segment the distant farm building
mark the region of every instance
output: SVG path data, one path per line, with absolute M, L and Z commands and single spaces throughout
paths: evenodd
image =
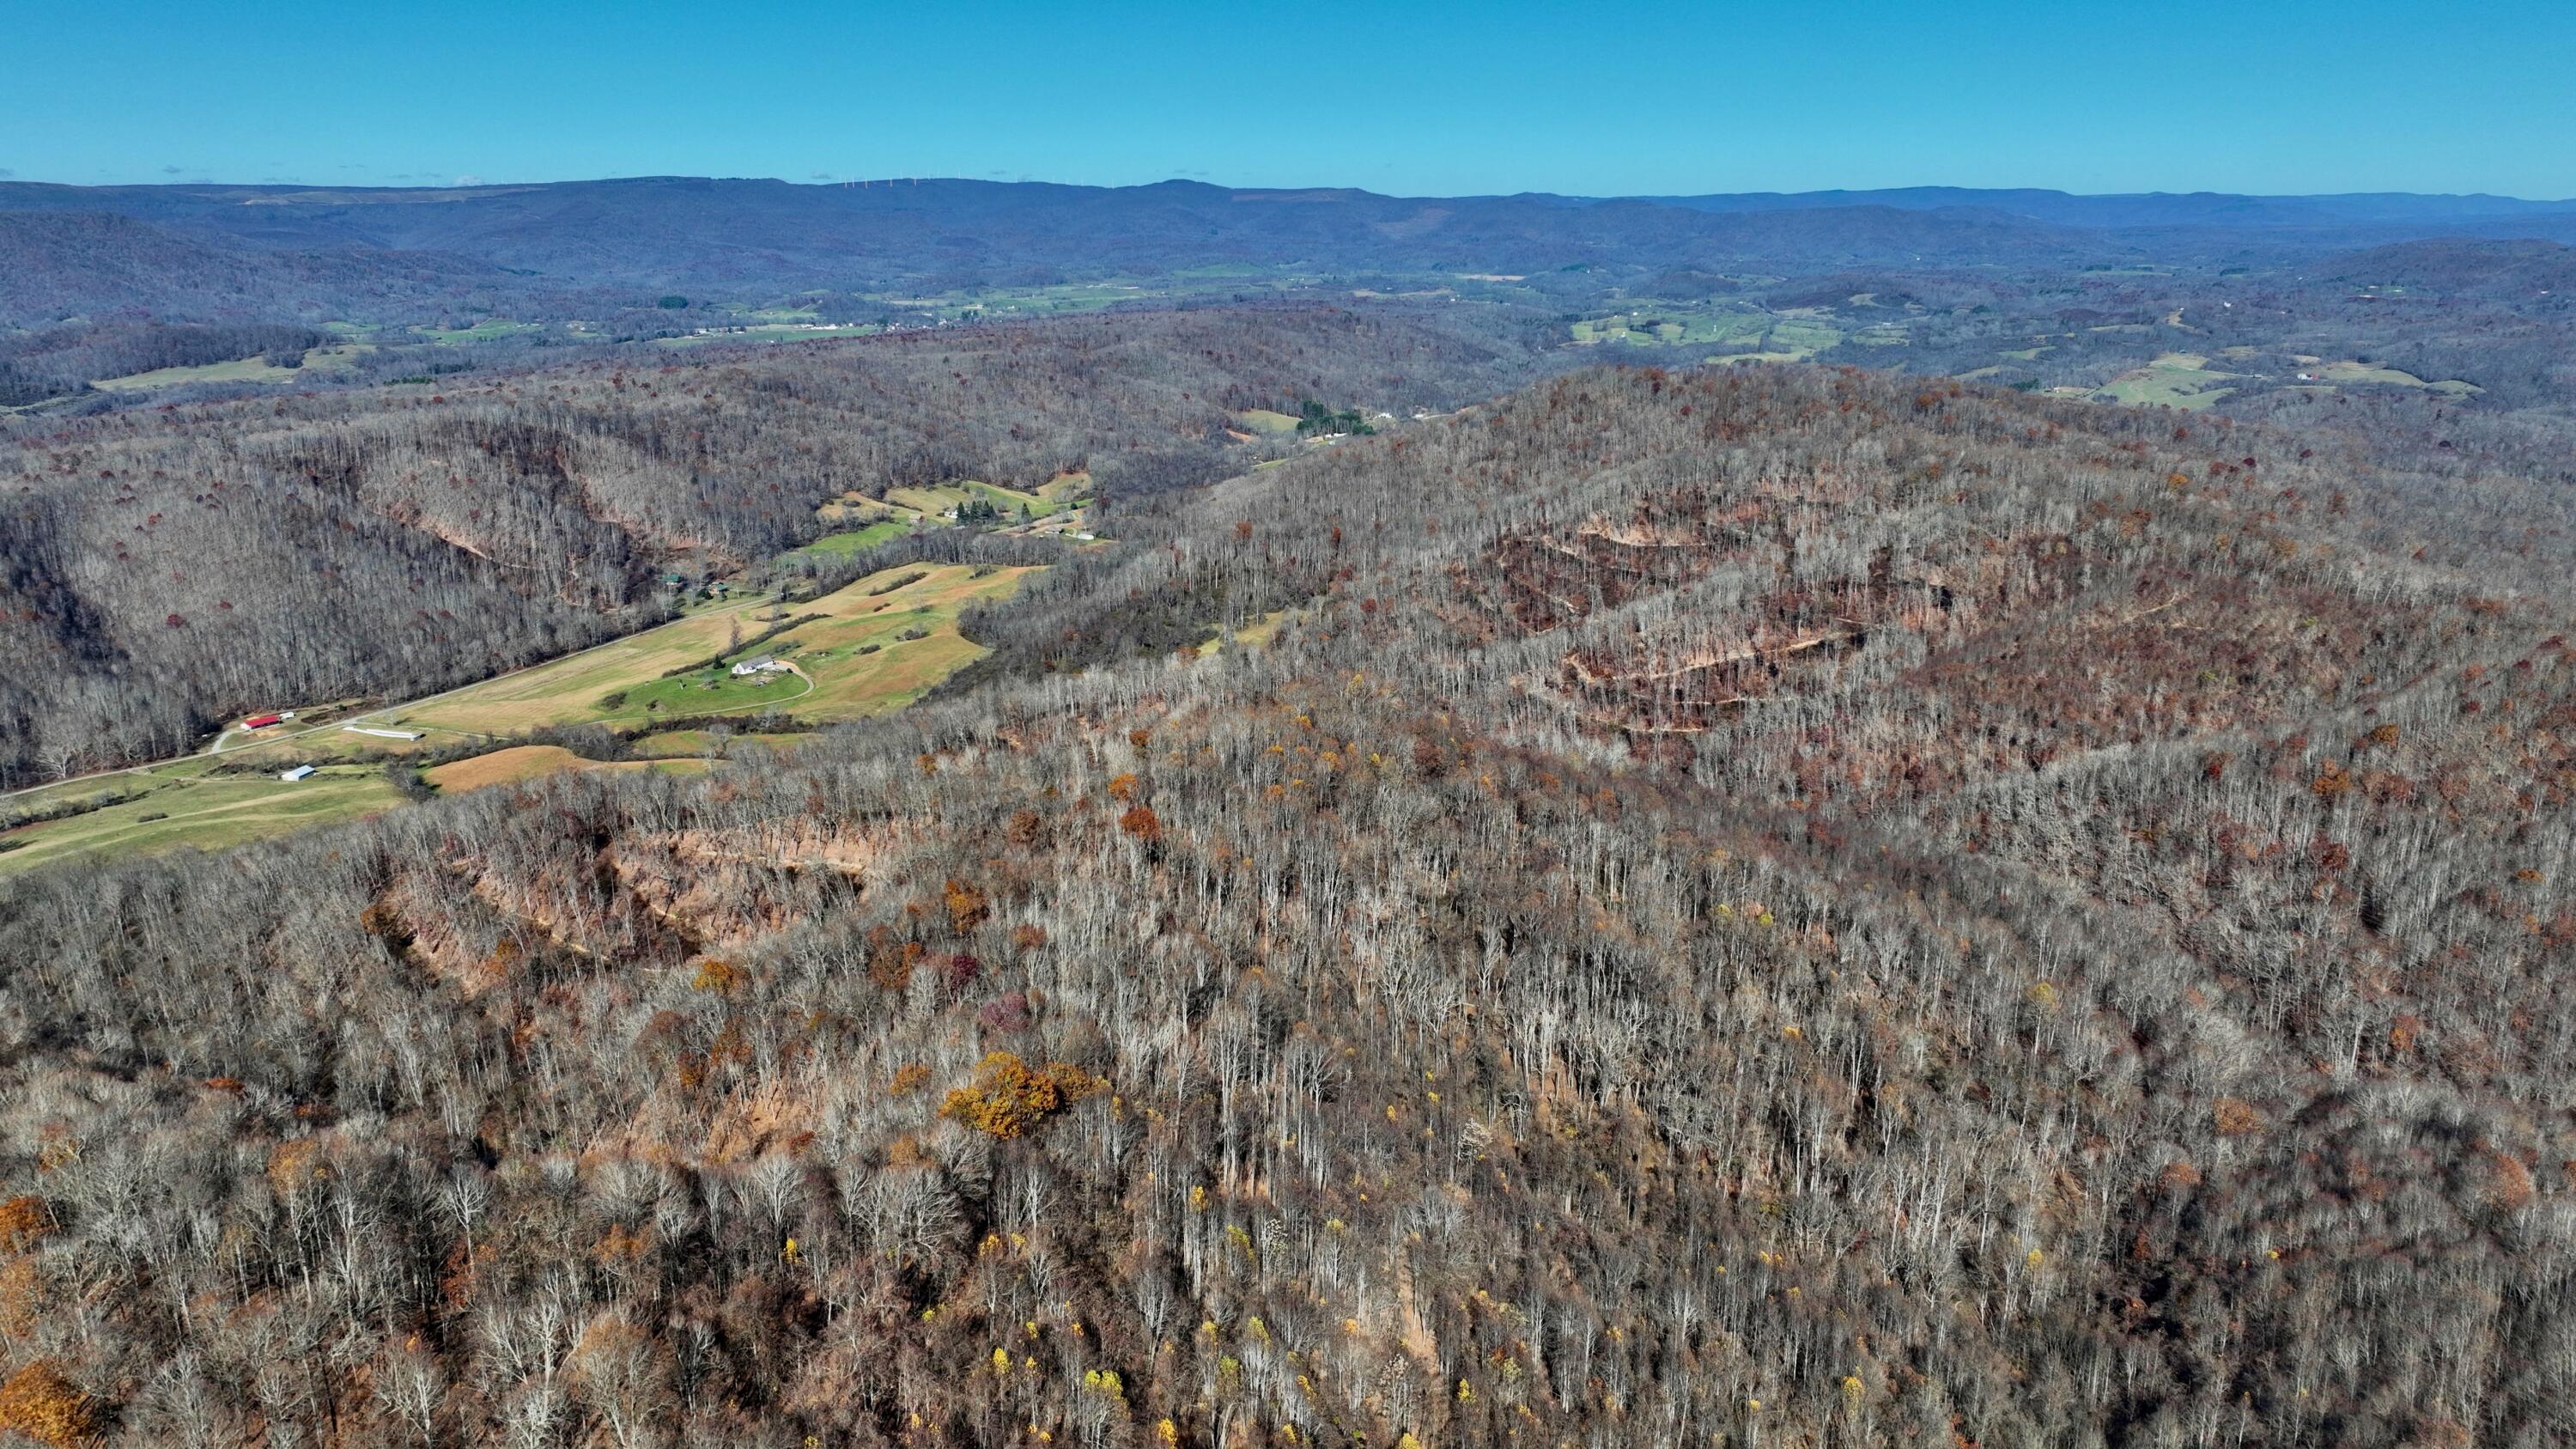
M 406 741 L 418 741 L 423 737 L 422 732 L 396 729 L 349 724 L 343 726 L 344 731 L 377 737 Z
M 280 779 L 287 782 L 298 782 L 316 773 L 316 767 L 310 764 L 305 764 L 294 767 L 281 773 Z
M 789 666 L 775 658 L 763 657 L 735 664 L 731 669 L 731 674 L 736 677 L 747 677 L 770 673 L 787 671 Z
M 268 727 L 281 723 L 286 716 L 278 713 L 267 713 L 250 717 L 243 721 L 243 727 L 254 730 Z

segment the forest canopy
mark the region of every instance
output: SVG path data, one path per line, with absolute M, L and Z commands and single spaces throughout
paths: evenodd
M 2234 422 L 1836 367 L 1593 368 L 1412 422 L 1496 361 L 1431 335 L 1325 314 L 1251 336 L 1214 321 L 1112 322 L 843 362 L 530 377 L 444 404 L 313 401 L 21 442 L 17 472 L 53 510 L 49 559 L 87 562 L 80 512 L 212 457 L 286 514 L 398 495 L 495 508 L 536 475 L 529 526 L 746 550 L 797 537 L 814 488 L 969 469 L 991 478 L 1132 458 L 1119 538 L 967 621 L 993 653 L 931 702 L 693 778 L 561 773 L 238 851 L 1 878 L 0 1423 L 40 1442 L 1163 1444 L 2550 1444 L 2565 1432 L 2575 1331 L 2569 877 L 2576 738 L 2565 491 L 2517 466 L 2538 423 Z M 1238 475 L 1211 465 L 1201 411 L 1355 397 L 1409 420 Z M 605 542 L 523 594 L 458 565 L 453 586 L 604 617 L 630 604 L 624 558 Z M 946 390 L 1015 404 L 971 432 L 908 403 Z

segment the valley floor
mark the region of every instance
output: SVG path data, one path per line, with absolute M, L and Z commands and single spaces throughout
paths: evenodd
M 19 819 L 60 808 L 73 812 L 0 831 L 0 875 L 87 856 L 218 848 L 396 808 L 405 798 L 385 770 L 416 759 L 452 759 L 421 772 L 428 786 L 444 792 L 522 780 L 558 767 L 704 770 L 706 760 L 589 761 L 555 745 L 506 747 L 506 741 L 529 732 L 587 726 L 638 736 L 635 748 L 664 756 L 651 742 L 691 737 L 702 756 L 721 758 L 727 739 L 666 726 L 685 720 L 777 715 L 810 727 L 899 709 L 985 652 L 956 628 L 959 609 L 1010 596 L 1036 568 L 921 564 L 883 570 L 813 600 L 750 599 L 722 605 L 539 665 L 407 703 L 369 708 L 334 704 L 301 711 L 273 734 L 228 727 L 203 753 L 40 787 L 0 799 Z M 761 659 L 776 668 L 738 675 L 733 666 Z M 307 763 L 315 772 L 292 782 L 280 775 Z M 410 741 L 360 730 L 416 735 Z

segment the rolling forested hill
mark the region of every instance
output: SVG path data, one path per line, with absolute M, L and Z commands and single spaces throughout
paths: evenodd
M 2564 492 L 2427 438 L 2133 411 L 1848 368 L 1594 369 L 1201 489 L 1140 494 L 1103 563 L 1058 569 L 968 626 L 996 652 L 944 700 L 700 780 L 558 775 L 247 851 L 0 880 L 1 1326 L 21 1364 L 0 1405 L 129 1444 L 522 1442 L 1129 1445 L 2555 1443 L 2576 1384 L 2567 874 L 2576 704 Z M 685 508 L 691 418 L 757 455 L 771 432 L 632 372 L 335 425 L 393 429 L 399 468 L 462 477 L 510 407 L 586 451 L 643 437 L 666 513 L 620 515 L 717 546 L 784 523 Z M 882 462 L 937 454 L 918 390 L 1003 388 L 1000 363 L 751 372 L 776 412 L 885 390 L 919 432 L 854 425 Z M 1325 318 L 1227 362 L 1151 336 L 1168 390 L 1314 388 Z M 1105 323 L 1013 355 L 1026 410 L 1099 408 L 1093 386 L 1048 383 L 1060 347 L 1135 381 Z M 993 473 L 1063 463 L 1046 438 L 950 437 Z M 1187 413 L 1129 401 L 1114 412 L 1147 460 Z M 69 473 L 151 473 L 102 434 Z M 364 501 L 380 455 L 308 485 Z
M 318 320 L 415 314 L 454 289 L 511 280 L 495 268 L 454 255 L 416 250 L 396 254 L 366 247 L 304 252 L 256 250 L 220 236 L 198 238 L 113 212 L 94 210 L 20 210 L 0 207 L 0 326 L 24 325 L 77 316 L 154 317 L 175 320 Z
M 0 650 L 19 664 L 0 678 L 0 783 L 179 752 L 218 720 L 262 707 L 359 695 L 397 697 L 461 683 L 640 627 L 670 607 L 664 574 L 728 571 L 813 538 L 824 501 L 961 477 L 1033 485 L 1066 470 L 1089 471 L 1110 501 L 1213 480 L 1254 461 L 1223 431 L 1231 410 L 1364 396 L 1379 406 L 1453 406 L 1526 374 L 1527 348 L 1436 318 L 1378 318 L 1330 308 L 1072 319 L 1033 328 L 908 335 L 676 362 L 666 354 L 402 389 L 306 393 L 260 402 L 29 423 L 0 438 Z

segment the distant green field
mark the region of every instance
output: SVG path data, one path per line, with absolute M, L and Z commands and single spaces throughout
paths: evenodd
M 1765 345 L 1769 350 L 1793 354 L 1804 357 L 1829 349 L 1842 341 L 1844 335 L 1840 329 L 1820 321 L 1783 320 L 1771 327 L 1765 335 Z
M 829 534 L 784 556 L 791 559 L 801 555 L 847 555 L 863 551 L 912 532 L 914 525 L 907 520 L 886 519 L 860 528 Z
M 543 725 L 597 723 L 629 727 L 655 720 L 754 713 L 775 705 L 807 718 L 846 719 L 898 709 L 984 652 L 956 628 L 960 608 L 1013 593 L 1035 569 L 924 564 L 886 571 L 789 610 L 824 615 L 760 646 L 727 644 L 760 633 L 765 602 L 729 604 L 566 658 L 424 702 L 352 717 L 361 723 L 429 732 L 427 744 L 458 735 L 506 735 Z M 105 807 L 0 833 L 0 874 L 100 852 L 144 853 L 190 846 L 215 849 L 394 808 L 403 797 L 384 776 L 382 759 L 419 746 L 348 733 L 332 722 L 301 736 L 284 736 L 125 774 L 72 781 L 10 799 L 12 812 L 116 797 Z M 555 746 L 515 746 L 425 772 L 441 788 L 473 788 L 564 768 L 644 769 L 579 761 Z M 678 730 L 646 736 L 636 750 L 668 770 L 694 770 L 715 736 L 704 730 Z M 792 661 L 796 670 L 736 678 L 725 665 L 761 654 Z M 320 763 L 317 774 L 295 783 L 278 779 L 278 770 L 298 760 Z M 662 672 L 722 653 L 726 663 L 665 679 Z M 737 736 L 784 748 L 799 736 Z
M 656 339 L 657 344 L 667 348 L 680 348 L 719 343 L 778 343 L 840 339 L 871 335 L 880 330 L 874 326 L 854 324 L 823 330 L 810 325 L 780 324 L 746 326 L 743 330 Z
M 309 350 L 300 368 L 280 368 L 259 357 L 194 366 L 165 368 L 128 376 L 95 381 L 94 386 L 111 391 L 141 391 L 201 383 L 227 383 L 292 384 L 304 381 L 318 381 L 349 368 L 356 357 L 375 350 L 370 344 L 352 343 Z
M 1753 356 L 1747 360 L 1799 360 L 1837 344 L 1844 334 L 1832 324 L 1801 317 L 1777 317 L 1756 311 L 1677 309 L 1584 320 L 1570 324 L 1571 339 L 1578 344 L 1685 345 L 1738 349 Z M 1901 332 L 1890 340 L 1902 341 Z
M 884 500 L 938 520 L 965 503 L 979 500 L 993 505 L 1005 523 L 1018 519 L 1023 513 L 1035 520 L 1073 506 L 1088 484 L 1087 477 L 1072 475 L 1082 480 L 1079 486 L 1067 486 L 1067 480 L 1057 480 L 1032 493 L 973 480 L 966 480 L 923 487 L 902 487 L 887 490 Z
M 2389 385 L 2422 388 L 2455 397 L 2464 397 L 2483 391 L 2474 385 L 2460 380 L 2429 381 L 2404 371 L 2352 361 L 2338 361 L 2307 369 L 2313 375 L 2327 382 Z
M 2207 357 L 2196 354 L 2166 353 L 2144 367 L 2122 374 L 2091 395 L 2097 400 L 2131 406 L 2168 407 L 2194 412 L 2211 406 L 2236 390 L 2226 383 L 2240 375 L 2209 369 Z
M 1295 432 L 1299 420 L 1294 416 L 1267 409 L 1247 409 L 1235 414 L 1234 419 L 1239 426 L 1254 433 L 1279 436 Z
M 718 738 L 710 731 L 691 729 L 667 731 L 645 736 L 633 742 L 632 751 L 642 757 L 660 759 L 697 757 L 713 750 Z
M 523 323 L 494 318 L 476 324 L 470 328 L 452 329 L 414 328 L 414 332 L 442 344 L 454 345 L 483 341 L 523 333 L 543 330 L 539 324 Z

